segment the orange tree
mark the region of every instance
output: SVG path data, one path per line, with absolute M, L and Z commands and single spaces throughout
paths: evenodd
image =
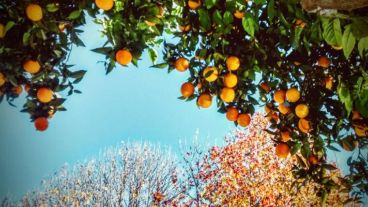
M 312 156 L 315 163 L 325 163 L 328 149 L 339 151 L 334 143 L 339 144 L 346 150 L 350 151 L 357 147 L 359 168 L 353 165 L 351 180 L 345 180 L 350 186 L 360 188 L 359 196 L 367 192 L 367 158 L 364 150 L 367 146 L 368 112 L 367 44 L 368 36 L 366 8 L 352 12 L 329 13 L 326 17 L 304 12 L 297 1 L 258 1 L 248 2 L 215 0 L 200 2 L 201 6 L 193 8 L 189 2 L 179 1 L 184 10 L 177 22 L 190 26 L 190 30 L 182 30 L 174 33 L 181 40 L 176 44 L 165 44 L 165 59 L 168 64 L 169 71 L 177 69 L 177 61 L 184 57 L 189 63 L 188 68 L 189 74 L 188 81 L 198 88 L 189 98 L 179 97 L 188 100 L 196 99 L 199 106 L 205 108 L 215 99 L 220 113 L 226 113 L 226 117 L 240 126 L 248 126 L 249 114 L 253 114 L 260 100 L 265 103 L 265 109 L 271 124 L 268 131 L 274 135 L 280 151 L 295 154 L 300 152 L 304 159 L 308 159 Z M 330 166 L 321 164 L 305 170 L 305 164 L 301 161 L 294 176 L 302 178 L 310 177 L 323 185 L 323 192 L 329 192 L 333 184 L 322 177 L 324 173 Z M 202 99 L 205 95 L 208 103 L 204 107 Z M 260 95 L 257 101 L 257 89 Z M 235 75 L 231 80 L 227 77 Z
M 0 84 L 1 98 L 6 98 L 10 104 L 24 89 L 29 92 L 22 111 L 29 112 L 37 130 L 47 130 L 49 118 L 57 111 L 63 111 L 63 96 L 81 92 L 73 88 L 83 77 L 86 71 L 73 69 L 67 63 L 68 53 L 73 45 L 84 46 L 78 35 L 83 31 L 77 28 L 85 23 L 85 15 L 89 15 L 101 25 L 108 42 L 93 50 L 106 56 L 105 68 L 108 74 L 117 64 L 126 65 L 131 62 L 135 65 L 146 48 L 155 67 L 188 73 L 188 81 L 181 87 L 182 99 L 195 100 L 200 107 L 205 108 L 212 106 L 214 97 L 220 113 L 226 113 L 227 118 L 243 127 L 249 126 L 256 106 L 264 105 L 271 124 L 267 132 L 274 134 L 280 152 L 300 153 L 306 160 L 313 154 L 315 162 L 325 163 L 327 149 L 338 150 L 334 144 L 338 143 L 346 150 L 357 148 L 358 159 L 348 159 L 352 174 L 346 182 L 360 189 L 359 193 L 368 193 L 366 153 L 368 126 L 368 77 L 367 70 L 368 30 L 367 7 L 349 11 L 324 11 L 318 14 L 311 14 L 303 10 L 298 1 L 274 0 L 257 0 L 253 1 L 197 0 L 148 1 L 134 0 L 31 1 L 27 0 L 17 1 L 3 0 L 0 5 Z M 323 184 L 326 192 L 331 188 L 330 183 L 324 180 L 322 174 L 329 167 L 321 164 L 306 171 L 300 161 L 299 170 L 294 174 L 299 177 L 312 176 L 314 180 Z M 156 65 L 157 53 L 154 47 L 164 43 L 164 62 Z M 163 41 L 163 32 L 178 38 L 174 45 Z M 68 88 L 68 93 L 60 93 Z

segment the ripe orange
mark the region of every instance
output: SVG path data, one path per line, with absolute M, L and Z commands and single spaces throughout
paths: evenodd
M 28 60 L 24 62 L 23 67 L 24 70 L 29 73 L 34 74 L 40 71 L 41 66 L 40 65 L 38 61 L 36 60 Z
M 287 90 L 286 93 L 286 100 L 289 102 L 294 103 L 292 102 L 297 102 L 300 98 L 300 93 L 297 88 L 291 88 Z
M 278 90 L 275 92 L 273 97 L 275 102 L 279 103 L 280 104 L 284 103 L 285 99 L 285 91 L 280 89 L 281 90 Z
M 324 80 L 325 85 L 326 89 L 327 89 L 331 90 L 333 86 L 333 77 L 329 76 L 328 78 L 327 76 Z
M 265 110 L 266 114 L 270 113 L 272 110 L 267 104 L 264 106 L 264 112 Z
M 293 65 L 299 66 L 303 63 L 296 61 L 292 62 L 295 64 Z
M 206 108 L 210 107 L 212 103 L 212 97 L 211 95 L 207 93 L 204 93 L 200 95 L 197 101 L 197 104 L 199 107 Z
M 145 23 L 150 27 L 152 27 L 156 25 L 156 23 L 154 22 L 150 22 L 152 21 L 145 20 Z
M 265 82 L 264 82 L 260 84 L 260 86 L 267 94 L 271 89 L 267 83 Z
M 12 93 L 18 96 L 22 93 L 23 89 L 19 84 L 18 86 L 14 86 L 12 89 Z
M 118 63 L 122 65 L 129 65 L 127 64 L 131 63 L 133 57 L 132 56 L 131 52 L 129 50 L 125 49 L 121 49 L 117 51 L 115 55 L 115 58 Z
M 295 115 L 296 113 L 297 117 L 302 118 L 304 118 L 308 116 L 309 112 L 309 107 L 305 104 L 298 104 L 295 109 Z
M 218 71 L 216 67 L 206 67 L 203 72 L 203 75 L 208 82 L 212 82 L 216 80 L 218 77 Z
M 302 118 L 300 119 L 299 119 L 298 123 L 298 127 L 301 132 L 305 133 L 309 133 L 310 129 L 310 124 L 308 120 Z
M 229 70 L 233 70 L 231 71 L 237 70 L 240 66 L 240 61 L 238 57 L 234 56 L 229 56 L 226 60 L 226 65 L 228 69 Z
M 308 159 L 308 161 L 310 165 L 314 165 L 318 164 L 319 161 L 317 157 L 313 155 L 310 155 Z
M 4 25 L 0 23 L 0 38 L 4 38 L 5 36 L 5 29 Z
M 41 5 L 35 4 L 29 4 L 26 8 L 26 16 L 32 21 L 40 21 L 43 17 L 43 12 L 41 7 L 39 6 Z
M 272 120 L 277 123 L 278 123 L 279 119 L 279 117 L 277 113 L 278 112 L 272 111 L 267 115 L 267 119 L 271 122 Z
M 95 3 L 98 8 L 103 10 L 106 11 L 107 11 L 113 8 L 114 2 L 113 0 L 95 0 Z
M 62 22 L 58 24 L 58 28 L 60 32 L 64 32 L 66 25 L 64 22 Z
M 45 131 L 48 127 L 48 122 L 47 118 L 43 117 L 37 117 L 39 118 L 35 119 L 34 123 L 36 130 L 41 131 Z
M 280 132 L 281 136 L 281 141 L 286 142 L 287 142 L 291 139 L 290 132 L 288 131 L 282 131 Z
M 280 158 L 287 158 L 288 155 L 290 150 L 289 146 L 285 143 L 279 143 L 276 147 L 276 155 Z
M 189 24 L 185 25 L 179 25 L 179 28 L 181 32 L 189 32 L 191 29 L 191 25 Z
M 42 103 L 49 103 L 53 98 L 53 92 L 50 88 L 44 87 L 42 87 L 37 90 L 37 99 Z
M 196 87 L 199 89 L 203 88 L 202 87 L 202 83 L 200 81 L 198 82 Z
M 284 104 L 286 103 L 281 103 L 283 104 L 279 104 L 278 109 L 280 113 L 285 115 L 286 114 L 290 112 L 290 108 L 289 107 Z
M 359 120 L 363 119 L 359 112 L 354 110 L 352 112 L 352 118 L 350 119 L 355 120 Z
M 234 13 L 234 16 L 238 19 L 242 19 L 244 17 L 245 13 L 238 10 L 237 9 Z
M 327 68 L 328 68 L 330 64 L 330 60 L 325 56 L 321 56 L 321 58 L 320 56 L 318 60 L 318 64 L 320 67 Z
M 0 87 L 4 85 L 6 81 L 6 78 L 3 73 L 0 72 Z
M 352 151 L 359 146 L 359 143 L 356 139 L 355 141 L 352 137 L 349 137 L 342 139 L 340 143 L 341 144 L 343 149 L 347 151 Z
M 232 88 L 236 86 L 238 82 L 238 79 L 236 75 L 231 73 L 229 73 L 225 75 L 224 78 L 224 85 L 229 88 Z
M 201 5 L 201 1 L 199 0 L 189 0 L 188 3 L 188 7 L 193 10 L 194 10 L 200 7 Z
M 222 89 L 220 95 L 221 100 L 225 102 L 226 103 L 233 102 L 235 98 L 235 93 L 234 89 L 230 88 L 226 88 L 226 87 Z
M 359 125 L 354 125 L 354 130 L 357 136 L 362 137 L 368 136 L 368 128 L 367 126 Z
M 186 71 L 189 67 L 189 61 L 185 58 L 182 57 L 178 58 L 175 62 L 175 66 L 176 70 L 182 72 Z
M 295 26 L 297 27 L 304 28 L 305 26 L 305 22 L 303 20 L 299 19 L 298 18 L 295 22 Z
M 241 126 L 244 127 L 246 127 L 250 124 L 251 118 L 249 114 L 240 114 L 237 119 L 237 123 Z
M 164 15 L 164 13 L 165 11 L 163 6 L 158 6 L 159 10 L 159 14 L 155 16 L 158 18 L 162 18 Z
M 193 95 L 194 93 L 194 85 L 192 83 L 188 82 L 187 82 L 183 84 L 182 83 L 181 89 L 181 93 L 183 97 L 187 98 Z
M 229 107 L 227 110 L 226 114 L 226 118 L 230 121 L 236 121 L 238 119 L 239 113 L 237 108 L 233 107 Z

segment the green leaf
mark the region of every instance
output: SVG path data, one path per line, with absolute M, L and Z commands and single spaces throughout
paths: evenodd
M 309 143 L 304 143 L 301 149 L 301 154 L 302 154 L 304 158 L 308 159 L 311 153 L 311 152 L 310 148 Z
M 269 22 L 273 22 L 271 21 L 273 20 L 275 11 L 274 6 L 274 0 L 270 0 L 272 1 L 269 1 L 267 8 L 267 11 Z
M 231 12 L 227 11 L 224 13 L 223 20 L 225 24 L 231 24 L 233 21 L 233 14 L 232 16 Z
M 295 49 L 299 47 L 300 37 L 303 30 L 304 29 L 300 27 L 296 27 L 294 31 L 294 35 L 292 45 L 294 49 L 295 47 Z
M 336 45 L 341 45 L 342 43 L 342 33 L 341 29 L 340 20 L 337 18 L 333 20 L 333 29 L 336 41 Z
M 328 195 L 325 189 L 323 189 L 321 193 L 321 197 L 320 197 L 322 205 L 323 204 L 325 204 L 327 200 Z
M 355 106 L 357 110 L 361 113 L 363 117 L 368 117 L 368 90 L 363 90 L 365 91 L 363 92 L 361 97 L 363 98 L 359 98 L 355 100 Z M 363 94 L 364 93 L 365 92 L 365 94 Z
M 367 51 L 368 49 L 368 35 L 367 37 L 361 38 L 358 43 L 358 48 L 359 54 L 362 58 L 364 55 L 364 51 Z
M 368 36 L 368 23 L 361 19 L 353 19 L 353 22 L 351 26 L 351 31 L 354 35 L 355 37 L 359 39 L 364 37 Z
M 69 20 L 73 20 L 79 18 L 82 12 L 82 10 L 76 10 L 72 12 L 71 12 L 67 18 Z
M 298 142 L 299 143 L 296 143 L 293 145 L 290 153 L 292 154 L 290 155 L 295 155 L 300 149 L 302 145 L 302 144 Z
M 213 18 L 214 22 L 218 25 L 221 25 L 223 23 L 222 20 L 222 16 L 219 10 L 215 10 L 215 12 L 213 14 Z
M 338 96 L 341 102 L 345 104 L 345 108 L 347 111 L 348 116 L 352 110 L 353 104 L 353 103 L 350 92 L 348 88 L 345 83 L 342 82 L 340 76 L 339 79 L 339 84 L 337 88 L 337 90 Z
M 332 46 L 342 45 L 342 33 L 341 29 L 340 20 L 337 18 L 333 19 L 327 18 L 321 18 L 322 25 L 323 31 L 322 36 L 327 43 Z
M 351 31 L 351 25 L 347 25 L 343 34 L 342 41 L 343 51 L 346 58 L 349 58 L 350 55 L 353 50 L 353 49 L 355 45 L 356 40 L 352 32 Z
M 47 11 L 53 13 L 51 12 L 55 12 L 59 10 L 59 8 L 58 4 L 54 3 L 51 3 L 46 5 L 46 9 Z
M 25 34 L 24 32 L 23 39 L 23 45 L 26 46 L 29 44 L 30 36 L 31 35 L 30 32 L 26 32 Z
M 103 54 L 103 55 L 107 55 L 113 51 L 113 48 L 111 47 L 99 47 L 101 48 L 97 48 L 90 50 L 96 53 Z
M 5 27 L 5 33 L 9 31 L 9 30 L 15 26 L 15 22 L 11 21 L 8 21 Z
M 80 71 L 76 71 L 71 74 L 70 77 L 76 79 L 82 79 L 86 73 L 86 71 L 84 70 L 78 70 Z
M 157 58 L 158 58 L 158 54 L 156 50 L 152 48 L 149 48 L 148 51 L 148 53 L 152 63 L 155 64 L 156 64 Z
M 256 29 L 256 23 L 253 17 L 254 16 L 252 16 L 248 13 L 246 13 L 244 18 L 242 20 L 242 24 L 245 31 L 252 37 L 254 37 L 254 36 Z
M 211 27 L 211 20 L 209 15 L 207 11 L 203 9 L 201 9 L 198 11 L 199 15 L 199 20 L 201 25 L 205 30 L 209 30 Z
M 254 0 L 254 3 L 258 5 L 263 4 L 267 1 L 265 0 Z
M 331 145 L 327 145 L 326 147 L 331 150 L 334 151 L 340 152 L 340 150 L 335 147 Z
M 161 64 L 157 64 L 149 67 L 161 69 L 169 67 L 168 66 L 168 64 L 166 63 L 159 63 Z
M 216 5 L 217 0 L 205 0 L 205 4 L 207 8 L 208 9 L 212 8 L 215 4 Z

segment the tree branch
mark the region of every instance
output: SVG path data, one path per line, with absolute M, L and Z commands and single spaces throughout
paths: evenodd
M 345 10 L 349 11 L 352 10 L 361 8 L 366 7 L 368 6 L 368 0 L 347 0 L 349 1 L 343 0 L 301 0 L 300 2 L 302 6 L 302 8 L 308 12 L 315 12 L 326 9 Z

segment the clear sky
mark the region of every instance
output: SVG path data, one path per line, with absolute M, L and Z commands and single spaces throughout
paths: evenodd
M 104 42 L 100 35 L 98 25 L 89 22 L 82 37 L 87 48 L 74 48 L 69 62 L 76 65 L 75 69 L 84 69 L 88 70 L 84 80 L 75 87 L 84 93 L 72 95 L 64 104 L 68 111 L 57 113 L 50 121 L 49 129 L 45 132 L 36 132 L 32 123 L 30 123 L 28 114 L 19 112 L 24 102 L 24 95 L 15 102 L 18 108 L 13 108 L 5 102 L 0 103 L 0 198 L 6 195 L 20 196 L 26 192 L 37 187 L 42 179 L 51 174 L 65 163 L 74 163 L 98 155 L 99 151 L 109 146 L 113 146 L 122 141 L 130 140 L 149 141 L 171 147 L 174 151 L 178 149 L 180 139 L 191 139 L 198 129 L 201 136 L 213 144 L 222 142 L 222 137 L 236 126 L 226 120 L 224 115 L 217 113 L 215 105 L 209 109 L 199 110 L 194 101 L 188 103 L 176 98 L 180 96 L 180 87 L 189 74 L 174 71 L 169 74 L 164 70 L 149 68 L 151 64 L 146 54 L 139 63 L 139 69 L 133 66 L 126 68 L 120 66 L 106 77 L 103 63 L 97 64 L 98 60 L 103 60 L 103 56 L 92 53 L 91 49 L 102 46 Z

